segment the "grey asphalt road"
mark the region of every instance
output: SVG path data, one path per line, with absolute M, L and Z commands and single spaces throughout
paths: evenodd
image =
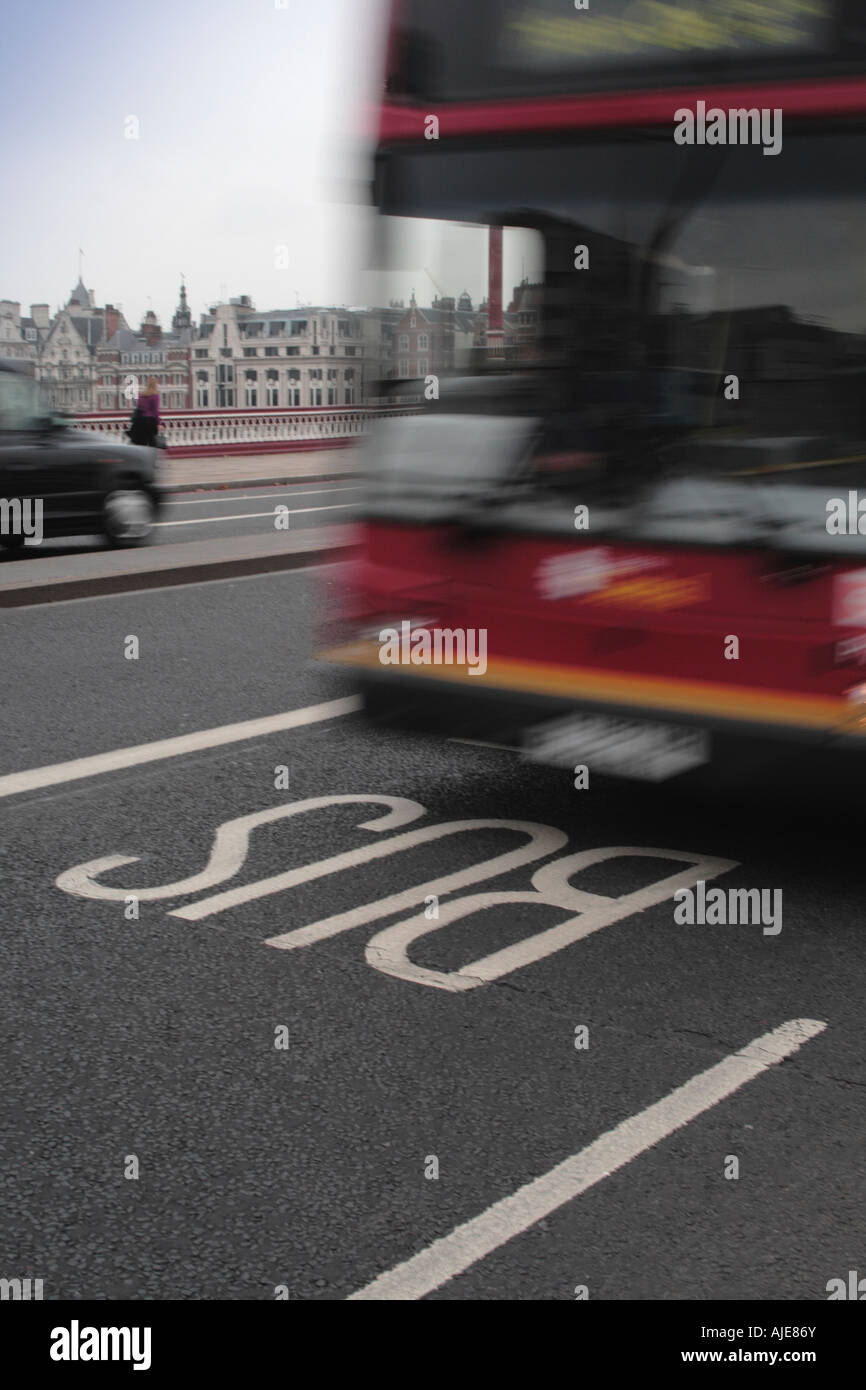
M 2 1152 L 3 1274 L 45 1279 L 45 1298 L 273 1299 L 279 1285 L 294 1299 L 346 1298 L 633 1118 L 634 1159 L 545 1213 L 529 1199 L 524 1230 L 495 1240 L 464 1270 L 433 1252 L 430 1299 L 632 1299 L 825 1300 L 827 1282 L 864 1266 L 861 1210 L 864 1139 L 862 811 L 814 785 L 782 795 L 757 778 L 709 794 L 599 780 L 577 793 L 569 776 L 494 750 L 383 733 L 344 712 L 323 722 L 0 797 L 0 1017 L 4 1040 Z M 312 614 L 328 598 L 326 569 L 11 611 L 2 617 L 0 775 L 336 700 L 343 692 L 333 676 L 309 667 Z M 314 797 L 408 798 L 424 809 L 410 827 L 520 818 L 567 837 L 547 858 L 608 847 L 702 854 L 734 862 L 720 884 L 783 890 L 783 927 L 678 925 L 669 898 L 465 992 L 383 972 L 365 953 L 371 937 L 425 908 L 418 886 L 524 844 L 519 831 L 474 825 L 287 886 L 259 882 L 405 832 L 364 828 L 388 808 L 342 801 L 257 825 L 203 885 L 186 882 L 211 862 L 215 830 L 225 822 Z M 408 950 L 420 970 L 451 972 L 569 920 L 575 911 L 525 900 L 536 864 L 522 865 L 455 893 L 523 893 L 426 932 Z M 755 1040 L 797 1018 L 826 1025 L 785 1062 L 762 1069 L 654 1143 L 646 1110 Z M 573 886 L 612 898 L 636 891 L 682 864 L 621 854 L 572 875 Z M 278 950 L 267 940 L 411 889 L 416 900 L 323 939 Z M 55 883 L 66 870 L 111 855 L 130 862 L 92 869 L 93 880 L 121 891 L 116 899 L 74 895 Z M 261 893 L 194 920 L 170 914 L 214 894 L 257 883 Z M 139 637 L 138 660 L 123 657 L 129 635 Z M 138 893 L 140 917 L 128 917 L 127 895 Z
M 274 533 L 278 509 L 286 508 L 289 514 L 288 529 L 294 531 L 352 521 L 359 494 L 358 486 L 344 479 L 331 482 L 309 482 L 253 487 L 242 485 L 216 489 L 167 494 L 152 544 L 176 544 L 182 542 Z M 104 549 L 104 542 L 98 537 L 75 537 L 42 541 L 38 546 L 27 543 L 24 550 L 27 557 L 39 558 Z M 4 565 L 17 562 L 16 556 L 1 556 Z M 285 513 L 280 514 L 280 523 L 283 527 Z
M 306 483 L 275 487 L 243 488 L 168 495 L 157 531 L 157 542 L 164 544 L 226 536 L 253 535 L 274 531 L 279 509 L 286 508 L 289 514 L 289 529 L 294 530 L 350 521 L 359 495 L 359 487 L 345 480 L 332 483 Z M 285 513 L 279 510 L 281 520 Z

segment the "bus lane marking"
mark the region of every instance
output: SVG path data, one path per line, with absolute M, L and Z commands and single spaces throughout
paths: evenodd
M 785 1060 L 826 1029 L 826 1022 L 808 1019 L 794 1019 L 763 1035 L 672 1091 L 665 1097 L 601 1135 L 594 1142 L 461 1225 L 408 1260 L 398 1264 L 349 1297 L 349 1301 L 415 1301 L 436 1290 L 532 1226 L 623 1167 L 775 1065 Z
M 121 866 L 139 862 L 140 856 L 111 855 L 84 862 L 60 874 L 55 881 L 57 886 L 71 895 L 110 901 L 123 901 L 130 895 L 142 901 L 153 901 L 191 894 L 213 887 L 232 877 L 241 869 L 247 858 L 251 831 L 259 826 L 328 806 L 346 804 L 376 804 L 391 808 L 382 817 L 360 823 L 357 828 L 380 833 L 408 823 L 425 814 L 425 808 L 416 802 L 400 797 L 346 795 L 324 796 L 270 808 L 221 823 L 216 829 L 208 865 L 198 873 L 172 883 L 142 888 L 122 887 L 101 884 L 96 881 L 99 875 Z
M 698 880 L 708 881 L 737 867 L 737 862 L 666 849 L 616 846 L 581 851 L 538 868 L 532 876 L 533 891 L 481 893 L 440 904 L 438 920 L 428 920 L 423 912 L 376 934 L 366 945 L 366 959 L 371 966 L 391 976 L 451 991 L 469 990 L 500 978 L 559 951 L 606 926 L 670 899 L 678 889 L 694 887 Z M 531 903 L 576 910 L 578 915 L 453 971 L 444 972 L 415 965 L 408 959 L 407 948 L 419 939 L 477 911 L 516 903 Z M 605 860 L 633 856 L 685 861 L 689 867 L 628 894 L 616 897 L 585 892 L 570 885 L 570 876 Z
M 657 847 L 611 846 L 578 851 L 535 868 L 531 890 L 482 893 L 450 899 L 429 919 L 426 902 L 558 853 L 569 841 L 565 832 L 536 822 L 481 818 L 431 824 L 219 892 L 169 911 L 168 915 L 186 921 L 202 921 L 236 907 L 460 833 L 492 829 L 518 832 L 527 842 L 462 868 L 266 939 L 264 944 L 283 950 L 296 950 L 413 908 L 414 915 L 375 934 L 366 945 L 366 962 L 378 971 L 410 982 L 453 991 L 474 989 L 539 961 L 613 923 L 668 900 L 677 892 L 736 869 L 737 861 Z M 248 857 L 251 833 L 259 826 L 332 806 L 378 806 L 385 812 L 356 826 L 380 834 L 417 820 L 427 812 L 417 801 L 384 795 L 334 794 L 281 805 L 227 820 L 216 827 L 208 862 L 202 870 L 173 882 L 139 888 L 100 883 L 100 875 L 139 861 L 139 856 L 109 854 L 73 866 L 57 875 L 56 886 L 73 896 L 117 902 L 133 897 L 145 901 L 175 898 L 208 890 L 239 874 Z M 518 904 L 541 904 L 577 913 L 555 927 L 543 929 L 452 972 L 413 965 L 407 950 L 418 939 L 481 910 Z M 614 896 L 588 892 L 572 885 L 571 876 L 606 861 L 629 856 L 681 862 L 687 866 L 629 894 Z
M 528 837 L 528 843 L 470 866 L 337 916 L 268 940 L 264 943 L 285 950 L 327 939 L 362 923 L 416 904 L 430 893 L 442 894 L 493 877 L 556 852 L 567 843 L 567 834 L 554 828 L 537 823 L 488 818 L 446 822 L 409 832 L 378 844 L 351 851 L 230 890 L 174 911 L 170 915 L 189 920 L 200 920 L 238 905 L 280 892 L 301 882 L 344 870 L 454 834 L 481 829 L 499 829 L 520 832 Z

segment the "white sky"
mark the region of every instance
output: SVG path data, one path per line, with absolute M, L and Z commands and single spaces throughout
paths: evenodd
M 83 278 L 100 303 L 119 303 L 132 327 L 151 306 L 166 327 L 177 302 L 180 271 L 184 272 L 194 318 L 218 300 L 248 293 L 261 310 L 316 302 L 355 303 L 361 292 L 360 268 L 367 262 L 369 219 L 356 205 L 369 173 L 366 103 L 378 93 L 385 0 L 152 0 L 140 6 L 112 0 L 0 0 L 2 173 L 3 213 L 0 223 L 0 298 L 20 300 L 25 314 L 32 302 L 64 303 L 78 276 L 79 248 L 84 249 Z M 275 247 L 288 246 L 289 269 L 275 267 Z M 124 138 L 129 116 L 139 119 L 139 139 Z

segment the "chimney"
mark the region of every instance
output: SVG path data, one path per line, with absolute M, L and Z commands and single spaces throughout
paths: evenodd
M 113 304 L 107 304 L 105 307 L 105 339 L 107 344 L 110 341 L 118 330 L 120 323 L 120 314 Z
M 44 303 L 31 304 L 30 309 L 30 315 L 37 329 L 43 329 L 47 330 L 50 326 L 50 314 L 49 305 Z
M 502 357 L 504 353 L 504 339 L 502 307 L 503 228 L 491 226 L 489 232 L 488 272 L 489 276 L 487 337 L 488 355 L 492 357 Z
M 148 310 L 142 321 L 140 329 L 140 333 L 147 343 L 148 347 L 155 347 L 159 342 L 161 338 L 161 328 L 156 318 L 156 313 L 152 310 Z

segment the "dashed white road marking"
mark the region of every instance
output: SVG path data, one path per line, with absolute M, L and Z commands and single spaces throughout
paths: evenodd
M 362 700 L 353 696 L 288 711 L 279 714 L 208 729 L 11 774 L 0 777 L 0 797 L 78 780 L 104 773 L 281 732 L 350 714 L 361 708 Z
M 258 513 L 250 513 L 234 514 L 227 516 L 198 518 L 154 523 L 156 527 L 181 526 L 189 526 L 197 524 L 224 523 L 240 519 L 251 519 L 268 517 L 273 518 L 276 514 L 276 509 Z M 316 507 L 296 508 L 286 508 L 290 515 L 304 514 L 329 510 L 355 508 L 362 504 L 343 503 Z
M 513 744 L 509 745 L 481 740 L 452 737 L 446 741 L 453 743 L 470 746 L 479 747 L 512 753 L 519 753 L 521 750 Z
M 273 499 L 277 500 L 302 496 L 332 495 L 338 492 L 359 491 L 357 484 L 348 486 L 299 491 L 288 491 L 258 494 L 245 494 L 220 497 L 190 498 L 189 500 L 163 501 L 163 507 L 176 506 L 211 505 L 228 504 L 244 500 L 260 501 Z
M 666 1097 L 602 1135 L 590 1145 L 456 1229 L 415 1256 L 387 1272 L 349 1297 L 353 1300 L 412 1301 L 429 1294 L 553 1212 L 699 1116 L 824 1031 L 826 1022 L 797 1018 L 764 1035 L 682 1085 Z

